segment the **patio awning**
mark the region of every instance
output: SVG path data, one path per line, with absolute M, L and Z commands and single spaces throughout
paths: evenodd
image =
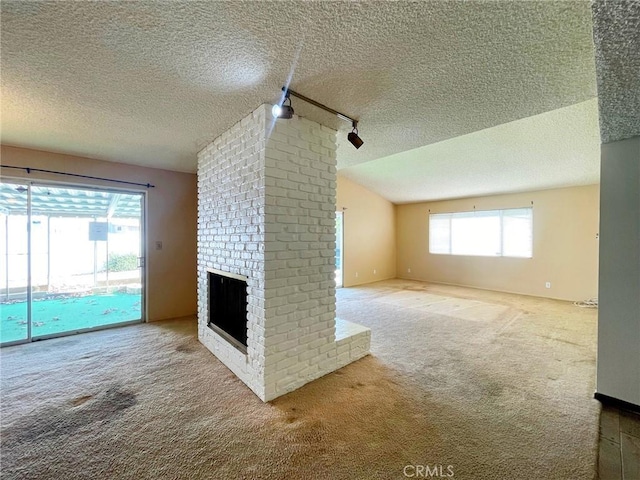
M 33 185 L 31 189 L 31 207 L 32 215 L 66 216 L 74 217 L 129 218 L 138 218 L 141 214 L 140 196 L 124 193 L 75 188 L 68 188 Z M 0 213 L 12 215 L 27 215 L 28 188 L 23 184 L 1 182 L 0 187 Z

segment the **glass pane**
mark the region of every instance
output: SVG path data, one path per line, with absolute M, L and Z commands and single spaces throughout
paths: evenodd
M 450 248 L 451 222 L 451 214 L 433 214 L 429 216 L 429 252 L 433 254 L 450 254 L 451 252 Z
M 452 219 L 451 234 L 452 254 L 457 255 L 499 256 L 501 251 L 500 226 L 500 211 L 493 211 L 491 212 L 484 212 L 457 214 L 453 214 Z
M 342 273 L 343 265 L 343 259 L 342 257 L 343 253 L 342 249 L 343 243 L 343 212 L 336 212 L 336 262 L 335 279 L 337 287 L 342 287 L 343 279 L 343 271 Z
M 27 302 L 28 282 L 28 189 L 27 185 L 3 182 L 0 185 L 0 343 L 14 342 L 28 339 L 28 306 Z
M 141 195 L 117 193 L 97 190 L 62 188 L 47 186 L 32 186 L 32 276 L 33 292 L 32 315 L 32 337 L 39 337 L 94 328 L 141 319 L 141 274 L 137 259 L 141 256 Z
M 532 257 L 532 208 L 525 208 L 523 209 L 511 209 L 503 211 L 503 255 L 513 257 L 524 257 L 528 258 Z

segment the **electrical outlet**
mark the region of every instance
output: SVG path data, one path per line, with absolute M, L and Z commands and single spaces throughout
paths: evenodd
M 157 250 L 161 250 L 163 249 L 163 245 L 162 241 L 156 241 L 155 244 L 155 249 Z
M 546 288 L 549 289 L 551 288 L 551 282 L 546 282 L 545 285 Z
M 373 272 L 374 276 L 377 272 L 376 269 L 374 269 Z
M 408 268 L 407 271 L 407 273 L 411 273 L 411 268 Z
M 355 272 L 355 277 L 358 278 L 358 272 Z

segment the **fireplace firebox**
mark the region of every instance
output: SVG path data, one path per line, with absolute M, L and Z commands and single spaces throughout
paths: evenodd
M 208 271 L 209 289 L 209 327 L 240 350 L 246 353 L 247 341 L 247 277 L 221 272 Z

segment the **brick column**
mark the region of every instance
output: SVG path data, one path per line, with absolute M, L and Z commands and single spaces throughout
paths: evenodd
M 338 350 L 350 350 L 344 339 L 337 343 L 335 333 L 335 207 L 336 185 L 336 132 L 307 119 L 272 120 L 269 106 L 263 105 L 200 152 L 198 164 L 199 186 L 199 232 L 198 267 L 199 289 L 199 339 L 264 401 L 271 400 L 368 353 L 370 336 L 361 330 L 347 361 L 337 362 Z M 246 354 L 232 346 L 208 327 L 207 269 L 215 269 L 247 277 L 248 301 L 248 344 Z

